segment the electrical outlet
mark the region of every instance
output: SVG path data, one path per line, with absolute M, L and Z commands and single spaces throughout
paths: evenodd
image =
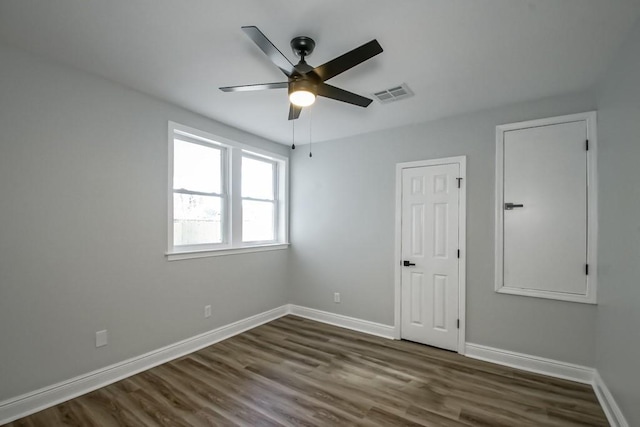
M 96 331 L 95 337 L 96 343 L 95 341 L 96 348 L 104 346 L 108 345 L 107 344 L 107 330 Z
M 204 317 L 207 318 L 211 317 L 211 305 L 206 305 L 204 308 Z
M 340 297 L 340 293 L 336 292 L 335 294 L 334 292 L 334 302 L 336 303 L 340 303 L 341 301 Z

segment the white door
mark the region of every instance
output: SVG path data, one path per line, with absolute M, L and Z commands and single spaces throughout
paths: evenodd
M 584 120 L 566 123 L 522 129 L 506 132 L 504 139 L 504 280 L 504 287 L 582 295 L 587 293 L 587 276 L 584 271 L 587 260 L 587 153 L 585 146 L 587 131 Z
M 460 175 L 460 164 L 447 164 L 402 169 L 401 240 L 401 252 L 403 264 L 401 275 L 401 338 L 455 351 L 458 351 L 459 269 L 458 247 L 459 224 L 459 192 L 457 179 Z

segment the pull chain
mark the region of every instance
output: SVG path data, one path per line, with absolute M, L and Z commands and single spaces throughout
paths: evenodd
M 291 149 L 294 150 L 295 150 L 295 120 L 292 120 L 292 144 Z
M 312 157 L 312 119 L 313 115 L 311 110 L 310 108 L 309 121 L 309 157 Z

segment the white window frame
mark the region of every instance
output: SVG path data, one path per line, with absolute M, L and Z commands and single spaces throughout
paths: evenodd
M 196 258 L 285 249 L 289 246 L 288 235 L 288 158 L 277 154 L 170 121 L 168 125 L 168 215 L 167 230 L 168 240 L 166 256 L 169 261 Z M 174 209 L 173 205 L 174 140 L 176 135 L 188 142 L 212 146 L 222 150 L 222 194 L 223 200 L 222 243 L 216 244 L 188 245 L 175 246 L 173 238 Z M 242 242 L 242 215 L 241 168 L 243 156 L 274 162 L 274 221 L 275 237 L 274 241 L 250 242 Z
M 495 291 L 500 293 L 549 299 L 590 304 L 597 304 L 597 281 L 598 275 L 597 250 L 598 246 L 597 163 L 597 143 L 596 111 L 568 115 L 496 126 L 496 177 L 495 200 Z M 504 286 L 504 237 L 503 233 L 504 213 L 504 144 L 505 134 L 509 131 L 574 122 L 584 121 L 586 125 L 589 148 L 587 152 L 587 195 L 588 199 L 587 210 L 587 249 L 586 260 L 589 266 L 589 273 L 587 277 L 587 289 L 585 294 L 575 294 Z

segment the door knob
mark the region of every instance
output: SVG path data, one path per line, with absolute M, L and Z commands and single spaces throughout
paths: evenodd
M 524 206 L 523 204 L 505 203 L 504 208 L 506 210 L 512 210 L 515 208 L 523 208 Z
M 407 267 L 410 266 L 415 266 L 415 263 L 411 263 L 410 261 L 404 260 L 403 262 L 403 266 Z

